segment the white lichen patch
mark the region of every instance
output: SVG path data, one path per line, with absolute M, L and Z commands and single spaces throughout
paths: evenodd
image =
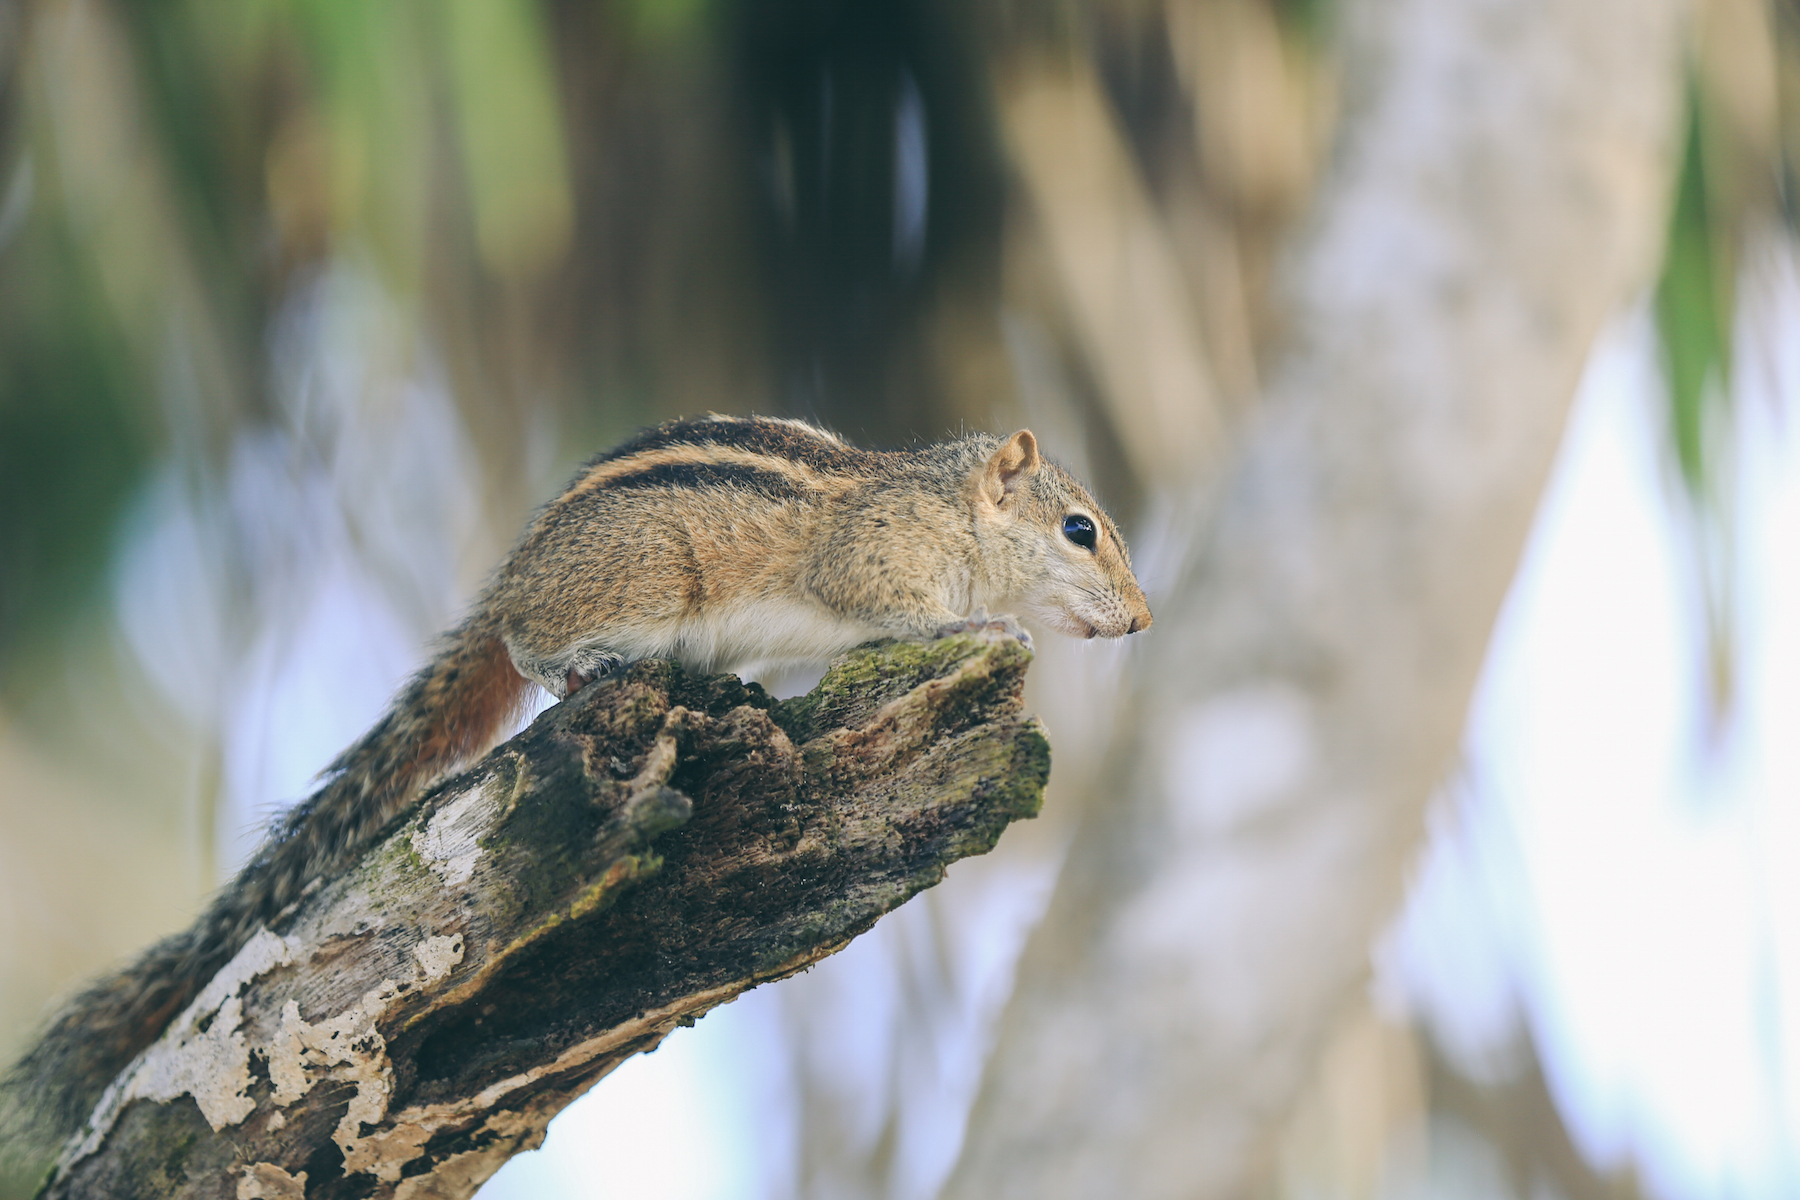
M 406 987 L 387 978 L 336 1016 L 313 1023 L 305 1020 L 294 997 L 283 1003 L 277 1030 L 267 1045 L 255 1045 L 245 1036 L 242 991 L 255 978 L 303 957 L 299 945 L 260 929 L 164 1034 L 102 1095 L 85 1135 L 64 1157 L 63 1170 L 96 1151 L 127 1104 L 140 1098 L 163 1103 L 191 1094 L 214 1131 L 245 1121 L 257 1105 L 248 1094 L 252 1053 L 266 1060 L 276 1107 L 292 1106 L 324 1079 L 350 1083 L 357 1089 L 332 1137 L 343 1153 L 345 1173 L 367 1172 L 389 1182 L 398 1181 L 400 1168 L 418 1154 L 425 1138 L 415 1126 L 362 1136 L 362 1130 L 385 1120 L 393 1084 L 392 1068 L 377 1023 Z M 430 987 L 442 982 L 464 957 L 465 936 L 460 933 L 423 938 L 412 950 L 417 966 L 407 985 Z M 240 1194 L 277 1197 L 275 1177 L 264 1173 L 240 1181 Z M 282 1129 L 287 1119 L 278 1111 L 271 1113 L 268 1130 Z M 265 1189 L 242 1194 L 243 1187 Z
M 403 1122 L 386 1129 L 374 1131 L 360 1141 L 357 1147 L 356 1170 L 389 1182 L 399 1179 L 403 1168 L 423 1153 L 424 1146 L 443 1126 L 439 1124 L 428 1125 L 410 1122 Z M 347 1156 L 346 1171 L 350 1170 Z
M 299 1101 L 322 1079 L 353 1083 L 357 1090 L 332 1137 L 344 1155 L 343 1172 L 372 1174 L 387 1182 L 399 1181 L 401 1168 L 417 1156 L 432 1132 L 411 1124 L 363 1135 L 363 1129 L 378 1126 L 385 1119 L 393 1084 L 392 1068 L 377 1023 L 404 989 L 389 978 L 337 1016 L 315 1023 L 304 1020 L 296 1000 L 289 998 L 282 1009 L 279 1031 L 265 1051 L 276 1105 L 287 1106 Z M 441 982 L 464 957 L 464 936 L 460 933 L 425 938 L 413 948 L 419 971 L 411 982 L 429 987 Z
M 453 1154 L 426 1174 L 403 1179 L 393 1193 L 395 1200 L 451 1200 L 469 1195 L 503 1166 L 514 1150 L 508 1143 L 497 1142 L 487 1148 Z
M 277 1164 L 257 1163 L 245 1167 L 238 1183 L 236 1192 L 237 1200 L 305 1200 L 306 1171 L 291 1174 Z
M 394 980 L 385 980 L 344 1012 L 315 1024 L 303 1020 L 296 1000 L 289 998 L 282 1009 L 280 1029 L 265 1052 L 274 1089 L 273 1102 L 284 1107 L 300 1100 L 323 1078 L 355 1084 L 356 1092 L 332 1137 L 345 1156 L 345 1173 L 370 1170 L 361 1134 L 362 1126 L 378 1124 L 385 1116 L 392 1089 L 392 1073 L 384 1039 L 375 1024 L 401 990 Z
M 424 1174 L 408 1177 L 394 1190 L 394 1200 L 440 1200 L 468 1196 L 520 1150 L 534 1149 L 541 1145 L 544 1132 L 542 1122 L 524 1114 L 503 1110 L 489 1117 L 483 1126 L 483 1131 L 499 1135 L 477 1150 L 461 1152 L 448 1157 Z
M 488 796 L 491 778 L 436 812 L 424 825 L 412 833 L 410 840 L 414 849 L 440 877 L 446 886 L 459 886 L 470 880 L 483 853 L 480 842 L 491 830 L 498 813 L 498 805 Z
M 267 930 L 259 930 L 156 1041 L 103 1094 L 90 1118 L 86 1134 L 65 1154 L 61 1167 L 65 1170 L 97 1149 L 127 1104 L 140 1098 L 165 1104 L 190 1093 L 214 1131 L 243 1121 L 256 1107 L 248 1096 L 250 1047 L 242 1032 L 242 989 L 255 978 L 293 961 L 293 947 Z
M 433 987 L 447 977 L 451 970 L 462 961 L 464 950 L 463 936 L 459 933 L 453 935 L 428 937 L 415 946 L 413 952 L 422 972 L 422 982 L 427 987 Z

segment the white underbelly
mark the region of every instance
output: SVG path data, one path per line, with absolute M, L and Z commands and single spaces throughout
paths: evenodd
M 646 633 L 645 645 L 632 647 L 630 657 L 670 657 L 695 670 L 764 670 L 825 661 L 853 647 L 889 634 L 875 625 L 842 617 L 813 602 L 765 599 L 735 605 L 730 608 L 688 616 Z

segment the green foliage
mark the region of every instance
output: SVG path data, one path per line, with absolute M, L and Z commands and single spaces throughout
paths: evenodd
M 634 32 L 644 42 L 663 44 L 677 43 L 693 37 L 716 12 L 718 6 L 711 0 L 617 0 L 628 16 Z
M 1743 129 L 1733 129 L 1722 110 L 1729 107 L 1709 92 L 1703 73 L 1689 83 L 1686 134 L 1654 308 L 1664 367 L 1667 441 L 1685 501 L 1680 523 L 1685 531 L 1690 568 L 1704 618 L 1706 705 L 1712 729 L 1721 728 L 1733 705 L 1736 676 L 1735 563 L 1731 531 L 1729 442 L 1735 293 L 1746 228 L 1769 197 L 1756 178 L 1769 170 L 1766 156 L 1748 151 Z
M 0 48 L 0 386 L 0 657 L 7 663 L 98 596 L 120 520 L 155 451 L 214 466 L 236 429 L 268 418 L 268 323 L 297 279 L 337 254 L 371 265 L 389 292 L 421 319 L 431 283 L 426 266 L 472 250 L 482 268 L 511 279 L 539 270 L 563 254 L 573 219 L 561 100 L 537 0 L 365 3 L 360 0 L 160 0 L 50 13 L 30 27 L 34 51 Z M 460 163 L 464 191 L 446 206 L 442 179 Z M 461 239 L 442 236 L 465 213 L 473 228 Z
M 560 258 L 570 237 L 573 210 L 564 145 L 565 138 L 545 34 L 534 0 L 449 0 L 444 10 L 448 28 L 449 56 L 462 137 L 463 156 L 481 261 L 502 278 L 532 275 Z
M 1335 15 L 1332 0 L 1271 0 L 1278 20 L 1288 35 L 1300 44 L 1315 51 L 1323 49 L 1330 43 L 1331 24 Z
M 434 30 L 426 11 L 414 3 L 364 3 L 359 0 L 287 0 L 285 7 L 299 35 L 307 94 L 287 115 L 290 123 L 312 126 L 317 148 L 288 176 L 278 178 L 271 163 L 270 204 L 281 205 L 280 187 L 305 188 L 314 172 L 324 175 L 321 216 L 331 239 L 349 241 L 371 252 L 388 285 L 401 295 L 416 295 L 422 286 L 435 125 L 432 101 Z
M 138 410 L 126 349 L 77 250 L 63 232 L 50 228 L 0 251 L 0 514 L 0 645 L 16 649 L 0 657 L 10 667 L 19 661 L 18 647 L 40 644 L 44 635 L 80 609 L 101 583 L 115 525 L 145 470 L 153 439 Z
M 1655 295 L 1655 313 L 1665 361 L 1669 405 L 1668 426 L 1677 466 L 1690 493 L 1698 497 L 1707 491 L 1714 466 L 1709 430 L 1719 426 L 1713 407 L 1728 404 L 1734 263 L 1732 231 L 1710 201 L 1703 115 L 1698 89 L 1690 89 L 1687 135 L 1661 275 Z

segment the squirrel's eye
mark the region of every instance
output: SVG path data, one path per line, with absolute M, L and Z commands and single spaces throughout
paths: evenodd
M 1088 517 L 1077 514 L 1071 514 L 1065 518 L 1062 528 L 1065 535 L 1072 543 L 1092 551 L 1096 545 L 1096 531 L 1093 521 Z

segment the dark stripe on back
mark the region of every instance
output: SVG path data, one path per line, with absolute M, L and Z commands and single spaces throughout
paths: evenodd
M 642 432 L 590 461 L 577 477 L 577 482 L 596 466 L 650 450 L 686 445 L 718 445 L 789 459 L 824 473 L 861 473 L 869 469 L 872 460 L 881 457 L 877 453 L 845 446 L 782 422 L 754 418 L 740 419 L 709 418 L 668 422 Z
M 817 493 L 797 485 L 789 478 L 779 473 L 742 465 L 701 463 L 666 463 L 612 478 L 596 488 L 596 492 L 664 487 L 683 489 L 711 489 L 749 491 L 777 500 L 800 500 L 816 498 Z

